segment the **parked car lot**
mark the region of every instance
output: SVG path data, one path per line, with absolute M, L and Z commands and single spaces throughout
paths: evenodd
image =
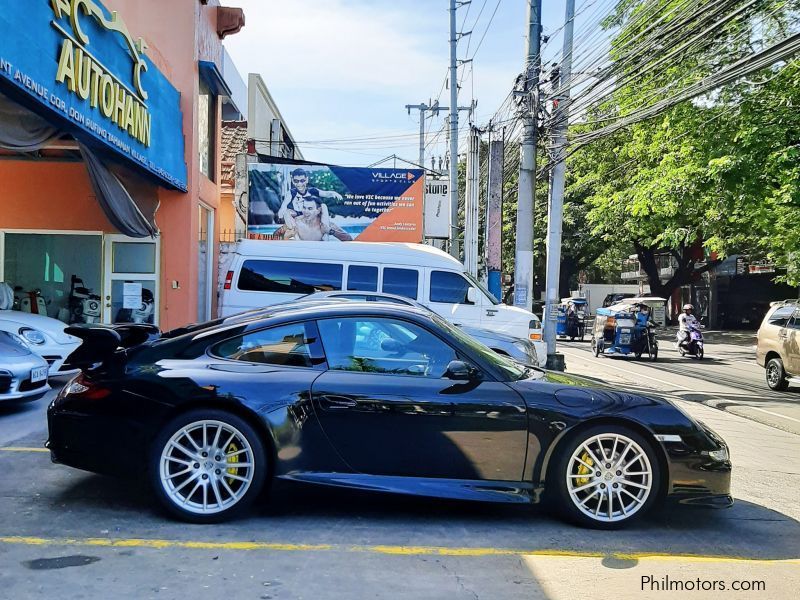
M 117 332 L 101 328 L 83 330 L 85 352 L 98 349 L 87 361 L 103 361 L 68 384 L 48 409 L 49 447 L 53 460 L 93 472 L 144 474 L 166 510 L 189 521 L 210 522 L 236 514 L 253 502 L 269 478 L 396 493 L 495 502 L 536 503 L 547 493 L 566 518 L 592 527 L 616 528 L 647 512 L 661 497 L 714 506 L 730 506 L 730 465 L 724 441 L 664 400 L 594 387 L 579 379 L 522 367 L 487 349 L 439 317 L 414 308 L 371 303 L 345 302 L 303 305 L 239 322 L 227 322 L 113 352 L 120 342 Z
M 0 310 L 0 330 L 21 337 L 26 346 L 34 353 L 42 357 L 49 366 L 49 372 L 50 376 L 75 374 L 79 370 L 67 362 L 68 357 L 80 346 L 80 339 L 65 333 L 66 325 L 59 320 L 42 315 L 35 314 L 14 310 Z

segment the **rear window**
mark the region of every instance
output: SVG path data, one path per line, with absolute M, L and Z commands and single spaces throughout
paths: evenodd
M 382 292 L 389 293 L 410 298 L 416 300 L 418 296 L 418 271 L 409 269 L 392 268 L 386 267 L 383 272 L 383 281 Z
M 238 280 L 238 289 L 248 291 L 254 291 L 296 294 L 308 294 L 321 291 L 333 291 L 342 290 L 343 266 L 339 264 L 265 260 L 246 260 L 243 265 Z
M 347 289 L 353 291 L 365 291 L 376 292 L 378 288 L 378 268 L 373 266 L 351 265 L 348 269 Z
M 781 327 L 785 327 L 795 311 L 795 306 L 788 305 L 790 306 L 784 306 L 774 311 L 768 318 L 768 324 Z

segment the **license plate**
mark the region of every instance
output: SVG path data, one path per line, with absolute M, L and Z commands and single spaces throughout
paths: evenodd
M 621 334 L 620 337 L 620 344 L 630 344 L 631 340 L 631 334 Z
M 31 383 L 36 383 L 47 379 L 49 366 L 43 366 L 36 368 L 32 369 L 30 379 Z

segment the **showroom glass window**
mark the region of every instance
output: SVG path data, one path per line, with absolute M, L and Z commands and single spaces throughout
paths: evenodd
M 383 281 L 382 292 L 408 297 L 416 300 L 418 296 L 418 271 L 410 269 L 392 268 L 386 267 L 383 271 Z
M 198 107 L 198 145 L 200 169 L 203 174 L 211 180 L 215 181 L 215 159 L 216 123 L 216 109 L 215 98 L 205 81 L 201 78 L 199 82 Z
M 351 265 L 348 269 L 347 289 L 354 291 L 369 291 L 373 292 L 377 291 L 378 283 L 378 268 L 373 266 Z
M 246 260 L 243 265 L 238 280 L 238 289 L 248 291 L 255 291 L 296 294 L 308 294 L 320 291 L 329 291 L 342 290 L 343 265 L 339 264 L 265 260 Z
M 474 304 L 467 300 L 467 292 L 471 286 L 469 282 L 461 275 L 457 273 L 446 271 L 432 271 L 430 281 L 430 301 L 452 304 Z
M 211 349 L 211 354 L 219 357 L 235 360 L 257 363 L 298 367 L 313 367 L 310 347 L 312 340 L 307 327 L 304 323 L 289 324 L 244 334 L 219 343 Z
M 439 378 L 443 376 L 450 361 L 456 360 L 456 353 L 452 348 L 436 336 L 423 328 L 408 322 L 385 318 L 341 318 L 320 320 L 318 325 L 329 368 L 335 370 Z

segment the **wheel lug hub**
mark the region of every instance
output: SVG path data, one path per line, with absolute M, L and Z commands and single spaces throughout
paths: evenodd
M 607 486 L 603 483 L 601 483 L 600 486 L 601 489 L 605 489 L 606 487 Z
M 605 465 L 607 469 L 610 469 L 611 468 L 611 464 L 609 463 Z
M 619 476 L 623 475 L 622 474 L 622 472 L 620 471 L 616 471 L 616 475 Z
M 218 455 L 216 455 L 215 458 L 215 460 L 219 462 L 221 459 L 222 458 Z
M 208 454 L 207 452 L 203 452 L 202 455 L 202 457 L 206 458 L 207 456 L 208 458 Z
M 208 479 L 208 475 L 207 474 L 203 474 L 202 477 L 203 480 L 207 480 Z
M 600 477 L 602 475 L 600 471 L 597 471 L 596 473 L 596 477 Z
M 618 484 L 617 483 L 613 483 L 612 486 L 614 488 L 618 488 Z
M 193 466 L 193 468 L 198 469 L 200 466 L 200 464 L 198 463 L 194 463 Z
M 221 474 L 221 470 L 220 469 L 216 469 L 215 472 L 216 475 L 220 475 Z

